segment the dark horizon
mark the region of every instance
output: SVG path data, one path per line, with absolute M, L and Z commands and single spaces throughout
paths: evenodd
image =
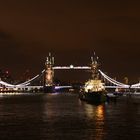
M 45 60 L 49 52 L 52 52 L 55 58 L 55 65 L 89 65 L 90 63 L 90 58 L 93 54 L 94 50 L 100 59 L 102 71 L 107 72 L 110 77 L 116 77 L 118 80 L 123 82 L 123 77 L 128 77 L 130 82 L 138 82 L 140 75 L 140 62 L 139 64 L 140 56 L 139 54 L 140 50 L 140 38 L 139 40 L 140 30 L 139 26 L 140 20 L 140 10 L 139 8 L 140 2 L 136 0 L 131 1 L 129 0 L 120 0 L 116 1 L 106 0 L 108 1 L 100 0 L 75 1 L 53 0 L 54 1 L 38 0 L 19 0 L 7 0 L 1 2 L 0 9 L 0 18 L 1 16 L 0 29 L 0 69 L 9 70 L 12 75 L 17 79 L 28 69 L 30 70 L 32 76 L 37 75 L 44 67 Z M 64 72 L 57 72 L 56 74 L 62 75 L 62 79 L 71 79 L 84 80 L 90 76 L 86 73 L 80 72 L 78 77 L 77 73 L 69 72 L 63 75 Z

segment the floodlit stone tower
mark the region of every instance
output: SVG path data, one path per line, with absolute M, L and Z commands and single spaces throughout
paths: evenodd
M 98 61 L 98 57 L 95 56 L 95 53 L 94 51 L 94 56 L 92 57 L 91 58 L 91 65 L 92 79 L 94 80 L 98 80 L 99 78 L 99 74 L 98 69 L 99 71 L 98 67 L 99 67 Z
M 45 68 L 44 83 L 44 92 L 54 92 L 54 82 L 53 84 L 54 72 L 53 68 L 54 62 L 54 56 L 53 58 L 50 52 L 49 55 L 46 60 L 45 64 Z

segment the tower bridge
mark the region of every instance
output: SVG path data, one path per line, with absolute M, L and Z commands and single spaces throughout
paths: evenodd
M 55 87 L 55 89 L 62 88 L 69 88 L 72 86 L 64 86 L 58 87 L 54 85 L 54 78 L 55 70 L 88 70 L 92 73 L 93 73 L 94 67 L 95 67 L 95 63 L 97 63 L 98 59 L 98 57 L 95 58 L 95 56 L 93 57 L 91 57 L 91 65 L 89 66 L 75 66 L 71 64 L 70 66 L 55 66 L 54 63 L 55 65 L 54 57 L 53 57 L 50 52 L 48 56 L 46 59 L 45 65 L 45 69 L 41 71 L 41 73 L 32 78 L 31 79 L 19 84 L 11 84 L 4 81 L 0 80 L 0 91 L 26 91 L 33 90 L 37 89 L 37 90 L 41 89 L 45 91 L 46 92 L 52 91 Z M 129 88 L 136 89 L 140 89 L 140 83 L 135 84 L 131 85 L 126 84 L 119 82 L 105 74 L 104 72 L 99 69 L 98 69 L 97 73 L 105 83 L 105 87 L 108 88 L 115 88 L 131 89 Z M 41 78 L 39 77 L 43 77 L 41 80 L 43 81 L 43 85 L 39 85 L 35 86 L 31 84 L 35 81 L 35 80 Z M 92 74 L 92 78 L 96 78 L 98 77 L 93 77 L 94 75 Z

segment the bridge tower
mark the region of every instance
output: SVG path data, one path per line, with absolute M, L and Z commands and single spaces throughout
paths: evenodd
M 50 92 L 54 92 L 54 85 L 53 80 L 54 76 L 54 72 L 53 68 L 54 64 L 54 56 L 53 58 L 50 52 L 49 55 L 46 60 L 45 64 L 45 68 L 44 81 L 44 92 L 48 93 L 48 92 L 52 93 Z
M 91 69 L 92 75 L 92 79 L 97 80 L 99 79 L 99 71 L 98 73 L 99 68 L 98 70 L 99 65 L 98 60 L 98 56 L 97 58 L 94 51 L 94 55 L 95 56 L 91 57 Z

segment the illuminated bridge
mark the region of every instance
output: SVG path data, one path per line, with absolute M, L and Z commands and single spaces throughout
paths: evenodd
M 19 84 L 12 84 L 5 82 L 1 80 L 0 81 L 0 90 L 2 91 L 6 90 L 7 91 L 28 91 L 36 89 L 41 89 L 45 86 L 50 86 L 54 85 L 54 80 L 53 82 L 54 76 L 55 69 L 56 70 L 88 70 L 92 72 L 92 68 L 95 66 L 91 64 L 90 66 L 76 66 L 72 65 L 68 66 L 54 66 L 54 57 L 51 56 L 51 53 L 49 53 L 49 55 L 46 60 L 45 65 L 45 69 L 41 71 L 41 73 L 32 78 L 31 79 Z M 133 89 L 140 89 L 140 83 L 134 84 L 135 85 L 130 85 L 119 82 L 105 74 L 104 72 L 99 69 L 98 71 L 100 75 L 100 78 L 104 81 L 106 89 L 107 88 L 111 88 L 120 89 L 118 88 L 128 89 L 132 88 Z M 43 85 L 34 86 L 32 83 L 38 79 L 42 79 L 43 81 Z M 69 88 L 72 86 L 55 86 L 56 90 L 58 88 Z M 92 56 L 91 58 L 92 62 L 94 58 Z

